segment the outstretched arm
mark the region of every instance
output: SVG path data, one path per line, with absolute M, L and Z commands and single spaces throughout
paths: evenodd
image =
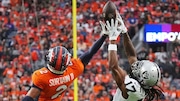
M 22 101 L 34 101 L 35 97 L 36 99 L 39 94 L 40 94 L 40 90 L 39 89 L 35 87 L 31 87 L 31 88 L 28 92 L 25 97 Z
M 130 38 L 128 34 L 128 32 L 127 32 L 123 34 L 124 36 L 124 40 L 123 45 L 124 43 L 124 49 L 127 57 L 130 64 L 135 63 L 133 62 L 137 61 L 137 57 L 135 49 Z
M 117 51 L 117 47 L 116 42 L 117 41 L 114 40 L 110 41 L 110 42 L 108 46 L 108 56 L 109 68 L 112 72 L 113 70 L 114 69 L 119 68 L 118 63 Z
M 124 49 L 127 57 L 130 64 L 135 63 L 133 62 L 137 61 L 137 56 L 135 50 L 135 49 L 129 36 L 128 33 L 127 29 L 122 19 L 122 18 L 119 13 L 117 13 L 118 17 L 117 18 L 118 22 L 119 20 L 120 26 L 118 27 L 121 32 L 124 36 L 124 40 L 123 45 L 124 43 Z
M 96 55 L 96 53 L 102 45 L 105 40 L 107 37 L 107 35 L 103 35 L 100 37 L 101 38 L 97 40 L 89 50 L 82 55 L 80 57 L 81 60 L 85 67 L 87 65 L 94 55 L 95 53 Z
M 102 27 L 101 35 L 100 39 L 97 40 L 89 50 L 82 55 L 80 57 L 81 60 L 84 65 L 84 67 L 87 65 L 94 55 L 95 53 L 96 55 L 96 53 L 102 45 L 105 40 L 107 37 L 109 32 L 105 29 L 105 24 L 101 21 L 100 20 L 101 29 Z
M 107 29 L 108 29 L 110 33 L 109 34 L 109 39 L 110 41 L 108 47 L 108 56 L 109 68 L 112 72 L 113 79 L 115 80 L 118 87 L 122 92 L 122 96 L 125 98 L 129 97 L 128 96 L 125 86 L 124 82 L 125 78 L 126 74 L 127 75 L 125 71 L 120 67 L 119 68 L 118 61 L 117 50 L 117 46 L 116 42 L 117 38 L 118 37 L 120 33 L 117 30 L 117 26 L 118 22 L 116 20 L 115 25 L 114 27 L 114 23 L 113 25 L 114 21 L 112 19 L 111 22 L 111 27 L 110 24 L 107 23 Z
M 125 78 L 126 74 L 127 75 L 125 71 L 120 67 L 119 67 L 118 63 L 117 50 L 114 50 L 115 46 L 116 48 L 117 46 L 115 43 L 115 41 L 111 41 L 108 47 L 108 54 L 109 68 L 112 72 L 113 79 L 115 80 L 118 87 L 122 92 L 122 96 L 125 98 L 128 98 L 128 96 L 125 86 L 124 82 Z

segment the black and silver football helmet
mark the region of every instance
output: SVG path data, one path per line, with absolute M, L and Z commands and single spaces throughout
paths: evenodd
M 136 62 L 132 64 L 132 74 L 137 80 L 145 89 L 149 89 L 156 85 L 158 85 L 156 84 L 160 81 L 161 75 L 161 74 L 159 66 L 155 63 L 148 60 L 142 60 L 140 61 L 136 61 Z

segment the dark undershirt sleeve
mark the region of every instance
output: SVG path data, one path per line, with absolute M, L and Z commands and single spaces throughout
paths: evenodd
M 87 65 L 92 58 L 95 53 L 96 55 L 96 53 L 100 48 L 107 37 L 107 35 L 103 35 L 100 37 L 101 38 L 97 40 L 89 50 L 79 57 L 84 65 L 85 67 Z
M 33 98 L 29 96 L 25 96 L 22 101 L 34 101 L 34 99 Z

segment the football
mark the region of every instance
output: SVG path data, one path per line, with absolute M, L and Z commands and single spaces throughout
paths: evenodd
M 104 14 L 102 15 L 105 22 L 106 21 L 108 20 L 110 22 L 111 19 L 115 19 L 116 17 L 116 6 L 112 1 L 109 1 L 104 5 L 102 13 Z

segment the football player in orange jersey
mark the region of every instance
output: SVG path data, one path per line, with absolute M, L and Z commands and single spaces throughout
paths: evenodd
M 48 53 L 46 56 L 47 62 L 48 60 L 47 66 L 35 71 L 32 75 L 32 80 L 33 84 L 31 88 L 28 92 L 25 97 L 22 101 L 34 101 L 38 96 L 38 101 L 61 101 L 62 98 L 64 94 L 67 89 L 73 82 L 75 78 L 76 78 L 83 73 L 85 67 L 89 62 L 92 58 L 93 56 L 99 49 L 100 48 L 107 37 L 107 32 L 105 29 L 105 25 L 101 22 L 100 22 L 102 29 L 102 33 L 101 37 L 97 40 L 89 50 L 76 59 L 71 58 L 71 55 L 65 47 L 61 46 L 59 46 L 49 49 Z

